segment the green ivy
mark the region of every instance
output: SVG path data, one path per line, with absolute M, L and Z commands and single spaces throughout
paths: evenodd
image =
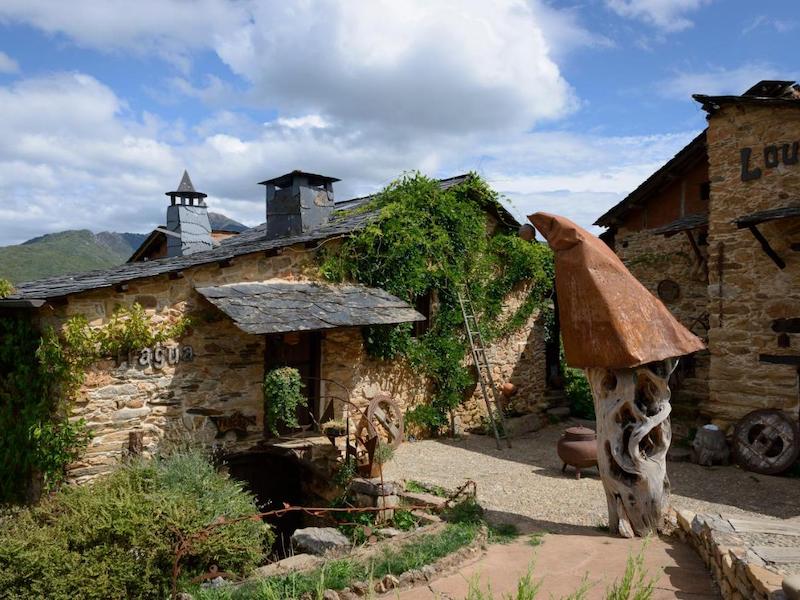
M 130 308 L 119 308 L 105 326 L 92 328 L 84 316 L 75 316 L 66 321 L 60 331 L 47 327 L 40 333 L 27 318 L 13 317 L 0 319 L 0 430 L 4 431 L 0 439 L 0 502 L 15 502 L 33 498 L 37 494 L 27 486 L 40 477 L 44 491 L 51 490 L 63 480 L 67 465 L 77 459 L 90 440 L 90 435 L 83 421 L 69 418 L 73 400 L 85 380 L 87 369 L 100 358 L 112 358 L 180 336 L 186 331 L 190 321 L 184 317 L 173 324 L 153 324 L 140 305 L 135 304 Z
M 10 281 L 6 280 L 7 279 L 0 278 L 0 299 L 5 298 L 13 294 L 16 291 Z
M 297 408 L 303 405 L 306 399 L 302 392 L 304 385 L 298 370 L 290 367 L 281 367 L 270 371 L 266 374 L 263 385 L 263 392 L 265 404 L 265 415 L 268 426 L 273 435 L 277 436 L 281 425 L 292 428 L 300 426 L 297 415 Z
M 373 357 L 386 360 L 403 357 L 430 380 L 433 392 L 430 404 L 418 406 L 406 415 L 408 420 L 434 431 L 446 425 L 449 413 L 461 402 L 474 379 L 464 360 L 468 349 L 457 293 L 462 285 L 467 285 L 476 311 L 480 315 L 483 338 L 487 343 L 518 330 L 542 304 L 552 289 L 553 275 L 552 253 L 545 245 L 526 242 L 518 237 L 513 224 L 502 224 L 494 234 L 487 233 L 486 210 L 499 206 L 498 195 L 479 177 L 473 174 L 464 182 L 443 191 L 436 181 L 418 174 L 409 174 L 392 183 L 365 206 L 356 211 L 378 210 L 378 215 L 364 229 L 347 239 L 337 249 L 321 254 L 320 271 L 330 281 L 356 281 L 372 287 L 379 287 L 412 304 L 428 293 L 435 292 L 438 303 L 427 333 L 413 338 L 411 325 L 364 327 L 365 350 Z M 508 294 L 527 285 L 528 293 L 521 305 L 514 313 L 501 318 L 503 304 Z

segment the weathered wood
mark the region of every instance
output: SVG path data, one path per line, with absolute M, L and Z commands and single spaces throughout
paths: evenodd
M 627 369 L 588 368 L 586 372 L 593 395 L 597 420 L 598 466 L 608 505 L 610 530 L 625 537 L 645 536 L 656 532 L 662 527 L 669 494 L 669 482 L 666 471 L 666 455 L 671 441 L 670 412 L 668 379 L 677 364 L 677 360 L 669 359 L 659 363 Z
M 771 246 L 766 238 L 760 232 L 755 225 L 753 225 L 748 227 L 751 233 L 760 244 L 763 250 L 773 261 L 780 269 L 784 269 L 786 265 L 784 260 L 779 256 Z

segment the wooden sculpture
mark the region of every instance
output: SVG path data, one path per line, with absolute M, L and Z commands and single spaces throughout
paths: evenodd
M 544 213 L 537 213 L 528 217 L 548 242 L 555 254 L 556 289 L 566 364 L 585 369 L 592 390 L 597 418 L 598 466 L 607 499 L 610 530 L 626 537 L 649 535 L 661 527 L 668 503 L 669 483 L 666 471 L 666 455 L 671 441 L 669 377 L 677 363 L 677 357 L 702 349 L 704 344 L 676 320 L 661 302 L 633 277 L 615 253 L 602 241 L 566 218 Z

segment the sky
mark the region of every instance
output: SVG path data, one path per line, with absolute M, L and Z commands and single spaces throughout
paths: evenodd
M 301 0 L 1 0 L 0 5 L 0 245 L 13 244 L 46 233 L 70 229 L 146 232 L 165 221 L 167 198 L 186 168 L 211 208 L 251 226 L 264 221 L 264 189 L 256 183 L 298 168 L 342 179 L 334 186 L 337 200 L 373 193 L 407 171 L 444 178 L 473 170 L 486 179 L 518 218 L 539 210 L 563 214 L 586 226 L 624 197 L 703 129 L 706 117 L 690 94 L 740 93 L 761 79 L 800 79 L 794 43 L 800 33 L 800 2 L 789 0 Z

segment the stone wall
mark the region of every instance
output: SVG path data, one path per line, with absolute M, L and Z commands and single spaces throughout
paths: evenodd
M 187 315 L 193 322 L 183 339 L 165 345 L 169 348 L 192 346 L 194 359 L 163 363 L 162 368 L 140 364 L 135 356 L 118 362 L 104 361 L 93 366 L 75 404 L 73 419 L 85 419 L 94 436 L 84 456 L 70 467 L 70 479 L 81 483 L 108 471 L 134 447 L 148 454 L 189 443 L 218 446 L 229 452 L 247 451 L 263 439 L 264 421 L 262 389 L 266 347 L 266 338 L 243 333 L 223 314 L 196 292 L 194 287 L 279 278 L 301 280 L 315 275 L 312 251 L 299 246 L 272 257 L 256 254 L 235 258 L 229 266 L 207 265 L 186 270 L 177 280 L 166 275 L 130 283 L 125 290 L 105 289 L 70 296 L 65 303 L 46 308 L 40 315 L 42 323 L 57 326 L 73 315 L 83 314 L 94 327 L 105 324 L 117 307 L 140 303 L 154 322 L 172 322 Z M 346 394 L 362 408 L 380 391 L 388 392 L 404 410 L 428 399 L 427 381 L 402 361 L 376 361 L 366 356 L 360 327 L 323 331 L 321 346 L 321 376 L 336 383 L 322 383 L 321 396 Z M 544 343 L 541 329 L 532 317 L 528 326 L 487 348 L 498 384 L 510 380 L 520 388 L 516 400 L 518 407 L 533 411 L 542 408 L 545 377 Z M 464 405 L 462 421 L 465 427 L 478 425 L 482 412 L 474 397 Z M 513 298 L 506 310 L 511 310 L 520 301 Z
M 207 265 L 186 270 L 180 279 L 171 279 L 166 275 L 130 283 L 125 291 L 103 289 L 72 296 L 42 317 L 43 323 L 55 325 L 74 315 L 84 314 L 93 326 L 105 324 L 118 306 L 140 303 L 155 322 L 173 321 L 187 315 L 193 323 L 179 345 L 192 347 L 194 356 L 192 362 L 182 361 L 159 368 L 139 365 L 137 360 L 123 360 L 120 364 L 104 361 L 93 366 L 75 404 L 74 419 L 84 418 L 94 436 L 85 454 L 70 469 L 70 479 L 81 482 L 107 471 L 128 452 L 131 436 L 140 436 L 145 454 L 188 442 L 215 443 L 233 451 L 247 449 L 262 439 L 264 413 L 261 386 L 264 374 L 265 341 L 263 337 L 244 334 L 224 315 L 194 291 L 195 287 L 274 278 L 291 279 L 301 277 L 308 267 L 311 255 L 301 247 L 287 249 L 281 256 L 248 255 L 234 259 L 230 266 Z M 217 424 L 228 430 L 223 436 L 219 434 Z
M 653 234 L 651 230 L 632 231 L 621 227 L 616 234 L 616 252 L 634 276 L 652 293 L 658 298 L 658 284 L 664 280 L 672 280 L 680 286 L 679 296 L 676 300 L 664 303 L 674 316 L 691 331 L 703 339 L 707 339 L 708 316 L 707 307 L 707 275 L 704 267 L 697 259 L 684 233 L 669 238 Z M 676 437 L 683 437 L 688 433 L 688 429 L 696 424 L 699 416 L 697 411 L 708 402 L 709 355 L 706 350 L 682 359 L 671 383 L 673 411 L 672 416 Z M 700 246 L 701 252 L 706 253 L 708 247 Z
M 711 187 L 709 245 L 710 381 L 710 399 L 705 408 L 717 424 L 727 428 L 749 411 L 759 408 L 776 408 L 798 413 L 798 373 L 794 367 L 765 364 L 759 361 L 759 354 L 799 354 L 800 334 L 791 334 L 789 347 L 778 347 L 777 334 L 770 328 L 774 319 L 800 317 L 800 256 L 789 245 L 800 241 L 800 224 L 796 218 L 766 223 L 758 227 L 778 254 L 786 260 L 786 269 L 780 269 L 762 250 L 759 243 L 747 229 L 738 229 L 733 221 L 742 215 L 797 203 L 800 190 L 800 165 L 782 165 L 770 170 L 764 166 L 763 147 L 773 144 L 791 143 L 800 139 L 800 111 L 795 107 L 772 107 L 761 105 L 728 105 L 709 118 L 708 141 Z M 752 166 L 764 170 L 760 179 L 741 181 L 740 149 L 753 148 Z

